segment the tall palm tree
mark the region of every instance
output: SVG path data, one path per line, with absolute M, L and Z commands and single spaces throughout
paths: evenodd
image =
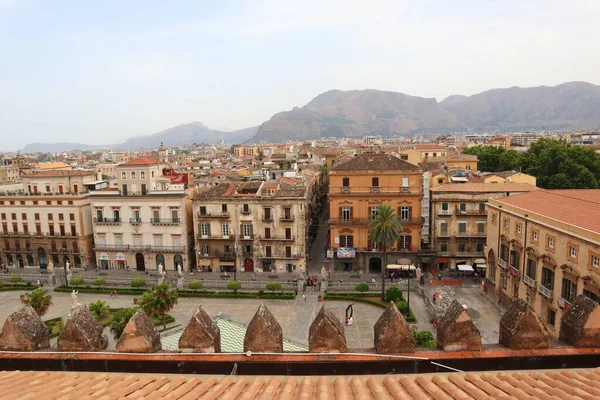
M 167 283 L 154 285 L 153 289 L 145 292 L 138 303 L 140 308 L 148 315 L 159 315 L 163 323 L 163 328 L 166 329 L 166 324 L 165 320 L 166 314 L 178 303 L 178 294 L 177 290 Z
M 388 205 L 382 205 L 379 209 L 378 213 L 375 219 L 369 221 L 368 225 L 369 229 L 369 237 L 370 241 L 376 243 L 382 247 L 384 256 L 381 268 L 382 290 L 382 300 L 385 300 L 385 276 L 387 257 L 387 249 L 400 240 L 400 233 L 403 228 L 399 220 L 397 215 L 394 214 L 394 209 Z
M 34 290 L 30 293 L 26 293 L 26 299 L 24 300 L 24 304 L 31 306 L 34 310 L 39 316 L 43 316 L 47 312 L 49 308 L 53 303 L 52 298 L 48 291 L 44 289 L 39 288 Z

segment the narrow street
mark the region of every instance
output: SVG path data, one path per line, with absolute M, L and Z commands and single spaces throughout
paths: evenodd
M 320 274 L 320 270 L 326 257 L 326 250 L 328 234 L 328 219 L 327 217 L 328 213 L 326 209 L 322 212 L 318 222 L 318 231 L 309 253 L 309 260 L 307 263 L 307 272 L 311 275 L 316 275 Z

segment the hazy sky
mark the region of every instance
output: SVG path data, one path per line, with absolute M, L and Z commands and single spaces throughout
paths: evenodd
M 237 129 L 262 123 L 277 112 L 301 106 L 328 89 L 384 89 L 441 100 L 451 94 L 472 94 L 495 87 L 550 85 L 579 79 L 600 85 L 600 0 L 552 0 L 516 1 L 456 0 L 388 1 L 366 0 L 161 1 L 143 0 L 0 0 L 0 150 L 16 150 L 31 142 L 73 141 L 100 144 L 121 142 L 128 137 L 155 132 L 182 123 L 200 121 L 213 128 Z

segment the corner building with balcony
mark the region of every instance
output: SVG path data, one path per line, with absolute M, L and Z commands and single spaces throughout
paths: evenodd
M 308 229 L 311 219 L 311 192 L 316 181 L 306 184 L 300 181 L 293 184 L 294 180 L 285 178 L 286 183 L 278 181 L 223 183 L 200 191 L 194 198 L 193 205 L 194 228 L 198 265 L 203 272 L 231 272 L 235 271 L 250 272 L 306 272 L 306 261 Z
M 431 188 L 431 231 L 432 249 L 436 250 L 435 268 L 440 271 L 455 269 L 457 265 L 465 264 L 472 265 L 477 271 L 482 272 L 477 266 L 485 269 L 486 261 L 485 249 L 487 230 L 487 216 L 486 203 L 491 199 L 504 197 L 539 190 L 536 186 L 523 183 L 449 183 L 436 186 Z
M 558 337 L 562 315 L 571 305 L 577 296 L 583 294 L 600 303 L 600 190 L 540 190 L 524 194 L 488 201 L 487 253 L 488 257 L 487 289 L 497 296 L 501 304 L 508 305 L 513 298 L 522 298 L 529 304 L 549 330 L 551 337 Z
M 176 270 L 178 264 L 186 272 L 195 266 L 192 235 L 191 198 L 187 186 L 187 174 L 180 174 L 170 168 L 160 164 L 156 159 L 141 157 L 119 165 L 117 169 L 117 188 L 108 188 L 90 192 L 96 258 L 99 269 L 135 269 L 139 271 L 154 270 L 161 264 L 168 270 Z
M 332 266 L 335 270 L 360 271 L 379 274 L 386 264 L 396 264 L 400 258 L 410 259 L 415 265 L 419 262 L 418 253 L 421 247 L 421 231 L 422 227 L 421 202 L 423 195 L 423 172 L 419 167 L 392 155 L 367 153 L 358 155 L 347 161 L 336 164 L 328 174 L 330 210 L 329 215 L 330 240 L 329 247 L 333 252 Z M 401 234 L 400 241 L 387 250 L 389 260 L 383 260 L 383 250 L 369 240 L 368 221 L 376 218 L 379 207 L 385 204 L 393 208 L 403 227 Z
M 71 267 L 78 268 L 94 264 L 93 235 L 89 197 L 86 187 L 95 180 L 95 173 L 91 171 L 54 170 L 33 172 L 23 176 L 23 190 L 0 196 L 0 215 L 2 246 L 2 253 L 0 257 L 0 265 L 23 268 L 30 267 L 46 269 L 51 260 L 56 268 L 63 267 L 65 262 L 69 262 Z

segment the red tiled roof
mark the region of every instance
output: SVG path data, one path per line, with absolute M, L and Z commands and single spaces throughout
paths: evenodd
M 37 177 L 59 177 L 80 176 L 86 176 L 95 175 L 95 172 L 90 170 L 89 171 L 81 170 L 45 170 L 43 171 L 35 171 L 31 174 L 26 175 L 26 177 L 36 178 Z
M 125 163 L 119 165 L 127 165 L 125 166 L 134 165 L 151 165 L 158 164 L 158 160 L 153 158 L 147 157 L 141 157 L 134 159 Z
M 539 191 L 538 187 L 525 183 L 518 183 L 514 182 L 502 183 L 483 183 L 472 182 L 468 183 L 448 183 L 430 188 L 432 192 L 447 192 L 451 193 L 458 192 L 465 193 L 476 192 L 480 193 L 485 192 L 495 193 L 502 192 L 522 192 Z
M 499 199 L 497 201 L 529 212 L 534 213 L 581 228 L 596 233 L 600 233 L 600 190 L 583 189 L 585 190 L 542 190 Z
M 311 399 L 315 398 L 332 399 L 336 398 L 351 399 L 489 399 L 511 398 L 596 399 L 600 397 L 600 369 L 562 369 L 564 370 L 494 372 L 368 376 L 304 377 L 173 375 L 130 374 L 81 372 L 0 372 L 0 383 L 3 398 L 31 398 L 118 399 L 122 398 L 185 399 L 211 398 L 246 399 Z

